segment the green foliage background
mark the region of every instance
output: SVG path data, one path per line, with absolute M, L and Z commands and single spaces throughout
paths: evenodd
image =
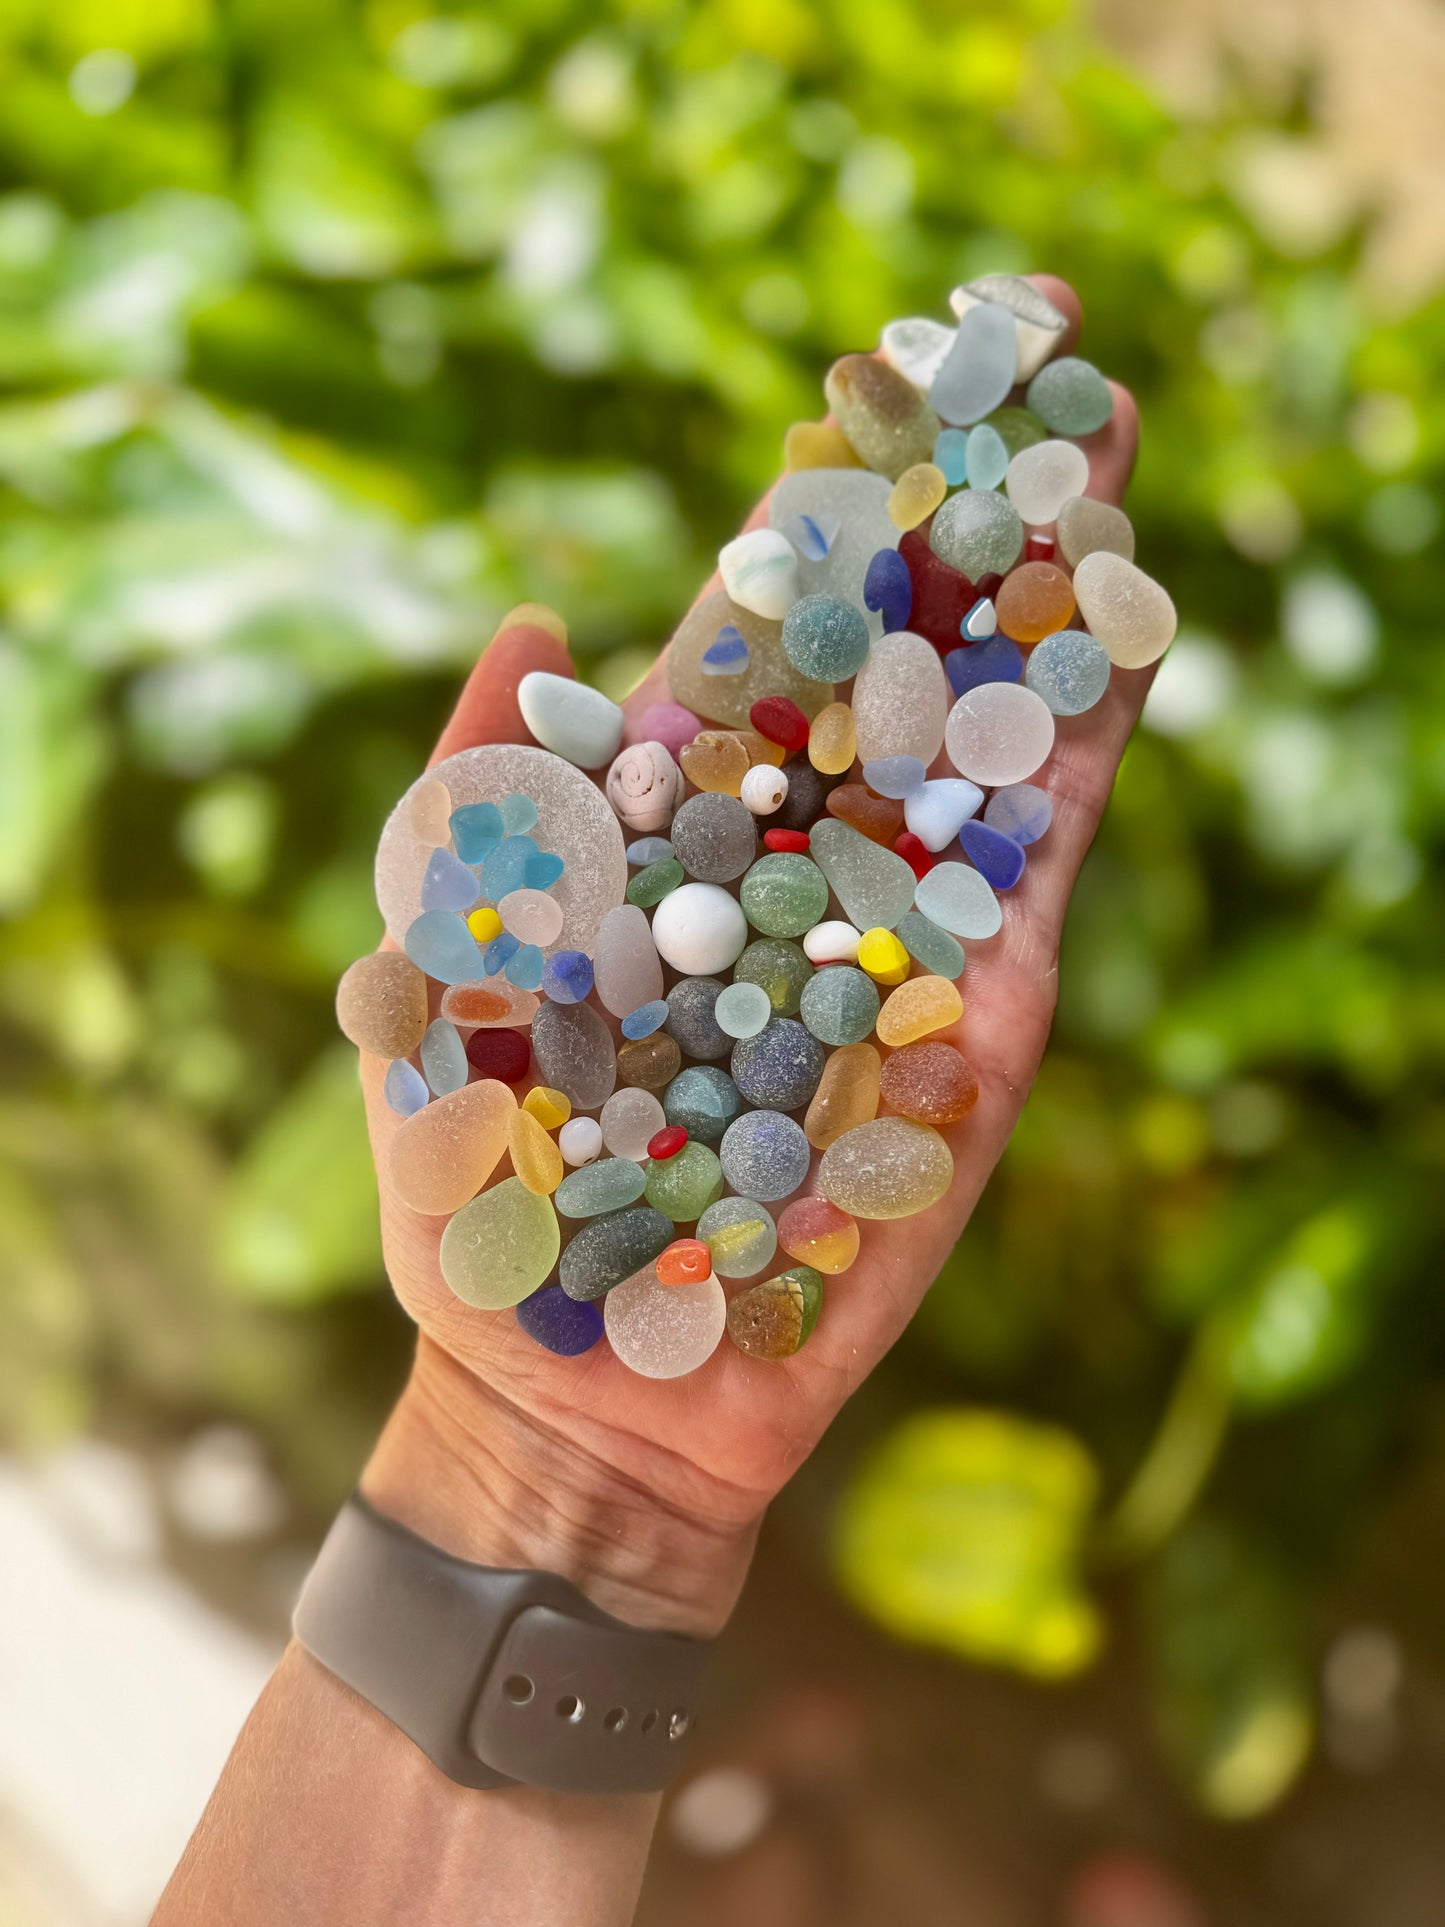
M 368 871 L 374 835 L 499 612 L 526 596 L 564 610 L 585 672 L 614 694 L 631 685 L 775 463 L 785 424 L 820 411 L 820 370 L 896 314 L 940 312 L 953 282 L 989 268 L 1054 268 L 1083 291 L 1089 354 L 1139 393 L 1147 432 L 1132 504 L 1144 563 L 1173 589 L 1187 622 L 1074 908 L 1055 1046 L 1015 1148 L 923 1315 L 874 1388 L 834 1544 L 840 1581 L 889 1627 L 1046 1676 L 1087 1664 L 1121 1599 L 1146 1628 L 1167 1746 L 1212 1811 L 1248 1814 L 1277 1798 L 1308 1751 L 1318 1602 L 1344 1579 L 1365 1527 L 1439 1454 L 1445 917 L 1430 874 L 1445 810 L 1445 692 L 1436 562 L 1445 326 L 1439 307 L 1387 323 L 1357 269 L 1361 231 L 1302 238 L 1250 219 L 1231 189 L 1242 141 L 1308 134 L 1308 95 L 1264 111 L 1241 88 L 1212 119 L 1176 122 L 1063 0 L 871 0 L 501 4 L 428 14 L 419 0 L 0 0 L 0 1043 L 7 1073 L 0 1108 L 0 1428 L 27 1446 L 91 1425 L 160 1440 L 219 1410 L 264 1430 L 303 1518 L 319 1520 L 343 1487 L 406 1353 L 382 1287 L 355 1081 L 329 1017 L 334 976 L 376 934 Z

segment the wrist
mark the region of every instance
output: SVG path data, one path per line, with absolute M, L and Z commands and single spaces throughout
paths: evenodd
M 512 1403 L 423 1336 L 409 1382 L 390 1416 L 361 1480 L 362 1492 L 376 1508 L 453 1555 L 492 1567 L 554 1571 L 573 1582 L 604 1611 L 638 1626 L 709 1638 L 721 1630 L 742 1587 L 759 1524 L 710 1520 L 675 1507 Z

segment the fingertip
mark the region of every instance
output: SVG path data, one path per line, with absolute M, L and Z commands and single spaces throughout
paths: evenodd
M 522 605 L 506 617 L 471 672 L 431 758 L 432 765 L 465 748 L 500 742 L 529 742 L 531 738 L 521 714 L 516 692 L 524 676 L 538 671 L 574 679 L 576 673 L 565 642 L 565 629 L 560 619 L 538 605 Z M 556 627 L 545 625 L 537 616 L 551 617 Z
M 1046 273 L 1039 273 L 1023 277 L 1058 308 L 1065 317 L 1067 323 L 1061 352 L 1070 352 L 1077 343 L 1083 324 L 1083 313 L 1081 301 L 1071 285 L 1058 276 Z
M 1108 385 L 1114 398 L 1114 409 L 1109 421 L 1091 436 L 1079 439 L 1089 459 L 1090 473 L 1086 494 L 1096 499 L 1118 504 L 1126 491 L 1137 454 L 1139 434 L 1139 416 L 1137 404 L 1129 390 L 1111 379 Z

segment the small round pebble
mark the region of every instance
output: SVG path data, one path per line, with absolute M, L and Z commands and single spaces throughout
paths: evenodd
M 1092 364 L 1078 357 L 1063 357 L 1046 364 L 1030 382 L 1027 392 L 1027 406 L 1047 429 L 1060 436 L 1082 436 L 1103 427 L 1113 414 L 1114 398 L 1107 381 Z
M 617 1056 L 611 1032 L 599 1014 L 589 1004 L 568 1005 L 550 1002 L 541 1005 L 533 1020 L 531 1035 L 532 1049 L 543 1081 L 566 1092 L 575 1106 L 584 1109 L 600 1107 L 615 1087 Z
M 714 1065 L 693 1065 L 681 1071 L 667 1086 L 662 1099 L 665 1122 L 671 1126 L 685 1129 L 689 1137 L 712 1146 L 719 1144 L 726 1130 L 742 1110 L 742 1097 L 730 1074 Z
M 594 975 L 592 960 L 583 952 L 575 950 L 557 951 L 546 960 L 541 987 L 545 996 L 552 1001 L 564 1004 L 583 1003 L 593 987 Z
M 595 1117 L 577 1116 L 562 1125 L 558 1134 L 558 1144 L 565 1162 L 574 1167 L 587 1166 L 600 1155 L 604 1143 L 602 1126 Z
M 815 1092 L 827 1057 L 823 1046 L 801 1021 L 789 1018 L 775 1018 L 760 1034 L 736 1042 L 731 1059 L 731 1074 L 740 1092 L 750 1103 L 778 1110 L 795 1110 L 807 1104 Z
M 610 762 L 618 750 L 625 720 L 621 708 L 597 690 L 570 677 L 535 670 L 522 677 L 517 687 L 517 702 L 524 722 L 541 747 L 584 769 L 594 770 Z
M 803 936 L 803 950 L 808 959 L 815 965 L 835 963 L 854 963 L 858 957 L 861 934 L 852 924 L 841 920 L 829 920 L 816 925 Z
M 819 921 L 827 909 L 828 883 L 816 864 L 809 857 L 785 853 L 769 853 L 755 862 L 743 877 L 740 889 L 740 904 L 748 922 L 765 936 L 784 938 L 799 936 Z
M 996 608 L 999 629 L 1017 642 L 1031 644 L 1064 627 L 1074 613 L 1075 601 L 1073 586 L 1068 574 L 1051 561 L 1029 560 L 1010 574 L 998 592 Z
M 512 1029 L 480 1029 L 471 1033 L 465 1044 L 465 1056 L 479 1076 L 511 1084 L 520 1081 L 529 1071 L 533 1054 L 528 1032 Z
M 799 1124 L 776 1110 L 760 1109 L 745 1113 L 732 1124 L 722 1140 L 720 1155 L 723 1174 L 735 1193 L 765 1203 L 788 1197 L 806 1180 L 810 1162 L 810 1146 Z
M 1073 442 L 1055 439 L 1039 443 L 1019 452 L 1009 464 L 1005 486 L 1010 500 L 1026 525 L 1043 526 L 1054 522 L 1067 499 L 1081 496 L 1089 481 L 1089 457 Z
M 662 1031 L 645 1038 L 625 1043 L 617 1053 L 616 1068 L 618 1081 L 628 1086 L 657 1091 L 677 1074 L 681 1063 L 681 1052 L 674 1039 Z
M 669 1014 L 669 1005 L 664 999 L 657 999 L 644 1004 L 622 1018 L 620 1028 L 624 1037 L 630 1041 L 648 1037 L 663 1025 Z
M 1092 708 L 1102 697 L 1108 686 L 1111 666 L 1107 653 L 1095 637 L 1081 630 L 1062 630 L 1045 637 L 1031 652 L 1025 672 L 1025 685 L 1041 696 L 1055 716 L 1076 716 Z
M 726 1327 L 727 1301 L 715 1276 L 691 1284 L 663 1285 L 650 1264 L 609 1291 L 604 1304 L 604 1323 L 609 1343 L 621 1363 L 636 1374 L 655 1379 L 672 1379 L 699 1369 L 717 1348 Z
M 696 882 L 683 884 L 665 897 L 656 909 L 652 927 L 653 941 L 661 957 L 676 970 L 687 975 L 714 975 L 730 967 L 739 958 L 748 940 L 747 920 L 739 902 L 717 884 Z
M 780 939 L 763 938 L 748 945 L 738 960 L 734 973 L 735 983 L 756 983 L 767 993 L 775 1015 L 796 1016 L 802 989 L 813 973 L 814 967 L 798 944 Z
M 1114 663 L 1127 669 L 1149 666 L 1165 652 L 1177 630 L 1177 614 L 1171 598 L 1163 587 L 1125 558 L 1101 549 L 1084 557 L 1075 573 L 1073 585 L 1081 614 Z
M 1023 524 L 1013 505 L 997 491 L 968 489 L 952 496 L 937 511 L 928 534 L 933 553 L 976 583 L 981 576 L 992 573 L 1005 574 L 1013 566 L 1023 546 Z
M 560 1284 L 569 1296 L 581 1300 L 597 1299 L 653 1261 L 675 1237 L 673 1222 L 665 1213 L 643 1204 L 586 1223 L 562 1252 L 559 1270 Z
M 600 1120 L 603 1142 L 614 1157 L 640 1161 L 647 1153 L 648 1140 L 666 1123 L 663 1105 L 654 1093 L 640 1088 L 628 1087 L 613 1093 L 602 1107 Z
M 842 963 L 817 972 L 804 988 L 800 1004 L 800 1021 L 822 1044 L 836 1047 L 858 1043 L 869 1037 L 879 1016 L 880 998 L 874 982 L 864 971 Z
M 963 777 L 984 787 L 1006 786 L 1026 779 L 1042 765 L 1052 749 L 1055 731 L 1054 717 L 1040 695 L 1018 684 L 990 683 L 971 690 L 959 699 L 949 715 L 945 736 L 947 755 Z
M 753 1276 L 771 1262 L 777 1249 L 776 1229 L 771 1215 L 750 1197 L 726 1196 L 707 1208 L 696 1224 L 696 1236 L 708 1245 L 714 1273 L 719 1277 L 732 1279 Z
M 721 1195 L 724 1180 L 718 1154 L 707 1145 L 690 1140 L 676 1155 L 649 1163 L 646 1174 L 646 1200 L 653 1208 L 662 1211 L 676 1223 L 694 1223 L 706 1208 Z
M 938 1127 L 956 1123 L 976 1105 L 978 1094 L 977 1078 L 959 1051 L 949 1043 L 929 1038 L 892 1051 L 883 1068 L 880 1094 L 891 1109 L 906 1117 Z
M 748 770 L 741 783 L 740 800 L 753 816 L 766 816 L 775 813 L 786 799 L 789 778 L 781 768 L 758 765 Z
M 791 606 L 783 620 L 782 643 L 789 660 L 801 674 L 819 683 L 834 683 L 854 677 L 868 655 L 870 638 L 866 616 L 854 605 L 831 596 L 817 594 L 805 596 Z
M 827 796 L 839 780 L 838 776 L 815 767 L 807 756 L 791 759 L 782 766 L 789 779 L 788 794 L 773 820 L 775 827 L 809 831 L 825 807 Z
M 523 942 L 543 946 L 550 944 L 560 935 L 565 917 L 559 900 L 541 891 L 523 888 L 506 894 L 497 905 L 504 927 Z
M 1059 551 L 1070 565 L 1076 568 L 1088 554 L 1101 550 L 1110 551 L 1132 562 L 1135 552 L 1134 530 L 1128 516 L 1116 506 L 1078 494 L 1059 508 L 1056 531 Z
M 953 1174 L 953 1160 L 947 1144 L 933 1128 L 891 1116 L 860 1125 L 842 1135 L 826 1149 L 816 1175 L 819 1193 L 857 1218 L 885 1220 L 909 1216 L 936 1203 L 948 1190 Z
M 718 1027 L 734 1040 L 752 1037 L 764 1028 L 773 1015 L 771 1001 L 766 992 L 758 984 L 743 982 L 727 986 L 718 997 L 715 1012 Z
M 1051 799 L 1046 791 L 1034 785 L 1019 783 L 999 789 L 990 799 L 984 813 L 985 823 L 1011 837 L 1022 845 L 1028 846 L 1039 840 L 1051 826 L 1053 812 Z
M 722 884 L 740 877 L 756 857 L 757 827 L 753 815 L 742 799 L 719 792 L 697 794 L 682 805 L 673 820 L 671 834 L 672 852 L 690 877 L 703 882 Z
M 730 1054 L 733 1036 L 722 1028 L 716 1016 L 716 1006 L 725 987 L 716 979 L 708 977 L 683 977 L 667 994 L 668 1013 L 665 1028 L 686 1056 L 706 1062 L 721 1060 Z

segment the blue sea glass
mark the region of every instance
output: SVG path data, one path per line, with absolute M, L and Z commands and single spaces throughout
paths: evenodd
M 943 474 L 949 487 L 957 487 L 967 480 L 967 451 L 970 438 L 969 431 L 949 427 L 941 430 L 936 438 L 933 454 L 933 461 Z
M 985 641 L 949 650 L 944 659 L 944 667 L 955 699 L 981 684 L 997 682 L 1015 683 L 1021 679 L 1024 667 L 1023 656 L 1017 645 L 1009 637 L 999 634 Z
M 632 1042 L 651 1035 L 660 1028 L 669 1016 L 669 1006 L 665 1000 L 659 998 L 639 1006 L 622 1018 L 620 1026 L 623 1036 Z
M 437 848 L 432 853 L 423 876 L 420 894 L 420 906 L 423 911 L 438 910 L 464 913 L 478 901 L 479 887 L 476 873 L 448 848 Z
M 383 1092 L 385 1102 L 392 1111 L 403 1117 L 411 1116 L 426 1105 L 429 1100 L 428 1085 L 420 1073 L 405 1057 L 391 1061 L 384 1079 Z
M 483 965 L 484 973 L 489 976 L 502 972 L 521 946 L 520 941 L 512 933 L 503 931 L 489 943 L 485 952 Z
M 519 835 L 505 838 L 484 860 L 481 870 L 481 892 L 488 902 L 495 903 L 512 891 L 526 886 L 526 870 L 528 859 L 541 854 L 531 836 Z
M 482 974 L 482 959 L 477 943 L 460 917 L 450 911 L 424 911 L 406 930 L 403 947 L 410 960 L 436 980 L 447 985 L 472 980 Z
M 530 830 L 538 822 L 538 810 L 535 801 L 524 793 L 511 793 L 500 800 L 497 806 L 503 824 L 504 834 L 508 836 L 519 835 Z
M 457 854 L 463 862 L 471 864 L 481 863 L 501 841 L 505 833 L 501 814 L 495 803 L 484 802 L 462 806 L 451 813 L 449 824 L 453 843 Z
M 542 950 L 536 944 L 523 944 L 517 949 L 505 964 L 504 971 L 507 980 L 519 988 L 530 990 L 540 989 L 543 979 L 545 962 Z
M 588 1351 L 604 1336 L 603 1313 L 598 1303 L 573 1299 L 559 1285 L 543 1287 L 515 1307 L 516 1320 L 524 1332 L 546 1350 L 560 1357 L 576 1357 Z
M 594 975 L 592 961 L 583 951 L 565 950 L 554 953 L 545 963 L 542 984 L 543 991 L 551 1001 L 562 1004 L 574 1004 L 584 1002 L 593 987 Z
M 995 890 L 1006 891 L 1013 888 L 1023 874 L 1026 862 L 1023 846 L 1003 831 L 978 820 L 967 820 L 959 828 L 958 839 L 962 852 Z
M 1034 784 L 1020 783 L 998 789 L 985 807 L 983 820 L 986 824 L 1003 832 L 1024 846 L 1030 845 L 1043 836 L 1051 825 L 1053 809 L 1048 793 Z
M 904 753 L 871 761 L 863 765 L 863 780 L 877 795 L 896 800 L 904 799 L 922 786 L 926 777 L 925 765 L 916 757 Z
M 912 608 L 913 591 L 911 575 L 906 561 L 896 549 L 879 550 L 869 562 L 864 580 L 863 595 L 866 607 L 880 615 L 884 632 L 891 634 L 906 628 Z
M 527 857 L 523 877 L 523 887 L 540 890 L 547 890 L 561 878 L 565 868 L 564 858 L 551 852 L 540 852 Z

